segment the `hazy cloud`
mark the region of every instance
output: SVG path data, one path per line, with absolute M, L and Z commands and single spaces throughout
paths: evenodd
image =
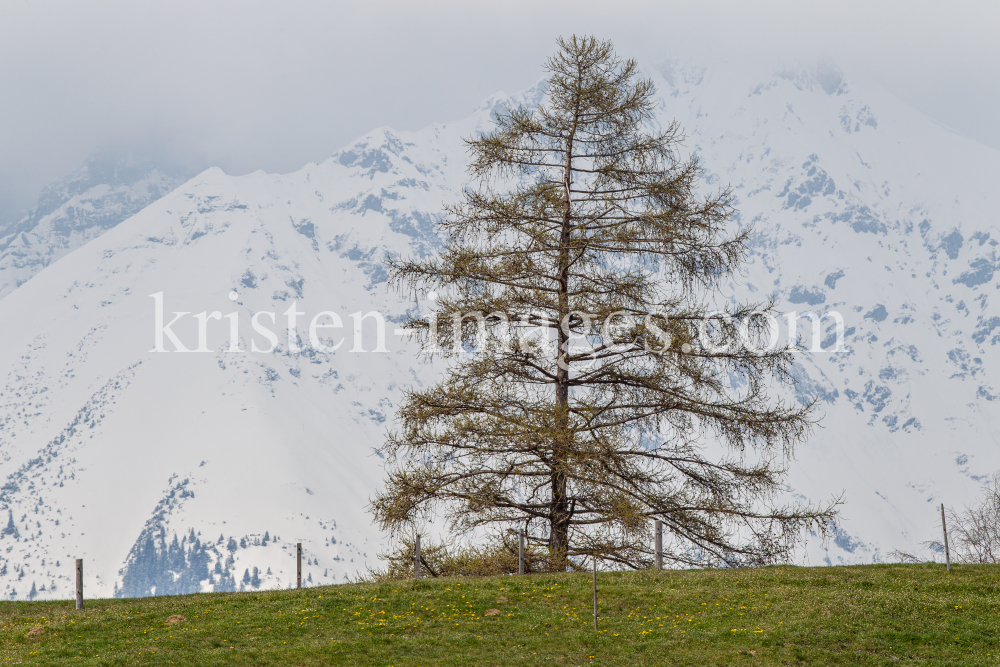
M 589 33 L 613 40 L 621 53 L 649 64 L 680 55 L 766 62 L 829 57 L 849 71 L 865 70 L 929 115 L 978 140 L 1000 149 L 1000 52 L 994 32 L 1000 21 L 1000 4 L 993 2 L 937 3 L 925 2 L 765 2 L 662 3 L 510 2 L 471 7 L 466 3 L 339 3 L 281 2 L 49 3 L 25 0 L 0 4 L 0 218 L 14 209 L 30 207 L 42 186 L 76 168 L 90 152 L 110 142 L 132 144 L 194 164 L 220 166 L 228 172 L 290 171 L 324 158 L 358 136 L 384 124 L 405 130 L 464 116 L 485 97 L 501 89 L 514 93 L 536 81 L 558 35 Z

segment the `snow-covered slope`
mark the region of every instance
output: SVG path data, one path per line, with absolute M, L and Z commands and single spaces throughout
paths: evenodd
M 0 494 L 0 571 L 6 596 L 69 596 L 73 557 L 85 557 L 87 586 L 91 595 L 136 595 L 240 586 L 242 574 L 256 567 L 261 587 L 290 585 L 295 572 L 288 548 L 304 543 L 307 582 L 336 582 L 374 562 L 380 540 L 364 508 L 382 473 L 378 453 L 401 384 L 420 383 L 431 371 L 394 334 L 396 321 L 415 304 L 385 288 L 385 252 L 426 254 L 438 244 L 433 223 L 443 201 L 452 200 L 463 179 L 463 139 L 490 121 L 488 104 L 460 123 L 430 127 L 419 133 L 372 132 L 326 162 L 288 175 L 252 174 L 238 179 L 210 169 L 38 275 L 0 301 L 0 312 L 19 323 L 0 332 L 2 490 Z M 154 352 L 154 294 L 161 296 L 167 324 L 173 311 L 235 313 L 241 352 L 229 352 L 230 319 L 208 321 L 207 352 Z M 309 322 L 324 310 L 341 317 L 347 342 L 333 354 L 318 353 L 310 347 Z M 353 313 L 383 312 L 390 353 L 377 352 L 376 318 L 363 320 L 364 345 L 355 345 Z M 198 322 L 189 314 L 171 329 L 186 348 L 199 348 Z M 279 341 L 272 353 L 266 336 L 253 333 L 252 314 L 273 311 L 276 320 L 259 320 Z M 290 345 L 283 313 L 293 306 L 302 314 Z M 325 329 L 321 336 L 338 340 L 340 331 Z
M 441 371 L 417 359 L 413 346 L 392 333 L 406 309 L 427 307 L 385 289 L 384 253 L 430 253 L 438 246 L 433 225 L 443 202 L 453 201 L 466 180 L 463 138 L 485 128 L 502 95 L 490 99 L 466 119 L 413 132 L 374 131 L 323 163 L 292 174 L 231 177 L 210 169 L 43 271 L 2 299 L 0 344 L 0 473 L 0 585 L 10 597 L 71 595 L 72 558 L 84 556 L 90 593 L 135 595 L 245 586 L 288 586 L 293 575 L 292 546 L 303 541 L 312 582 L 337 582 L 373 561 L 382 540 L 364 509 L 382 474 L 377 451 L 403 386 L 428 382 Z M 822 396 L 823 427 L 799 451 L 788 480 L 793 491 L 818 500 L 843 491 L 847 500 L 834 542 L 825 547 L 814 540 L 803 555 L 810 563 L 882 560 L 892 548 L 914 551 L 937 535 L 935 504 L 969 502 L 987 475 L 1000 467 L 995 419 L 1000 318 L 991 313 L 990 297 L 996 288 L 995 195 L 988 180 L 1000 171 L 1000 155 L 932 123 L 877 86 L 830 71 L 751 72 L 726 62 L 702 67 L 668 62 L 650 72 L 660 88 L 662 123 L 677 117 L 687 131 L 686 148 L 701 156 L 709 187 L 732 185 L 743 221 L 758 230 L 744 281 L 724 287 L 727 293 L 751 297 L 779 296 L 787 310 L 839 311 L 846 322 L 845 345 L 837 352 L 825 319 L 822 351 L 801 356 L 799 399 Z M 197 314 L 205 312 L 207 352 L 153 352 L 155 297 L 162 293 L 165 322 L 186 311 L 172 329 L 186 348 L 200 347 Z M 308 323 L 323 310 L 338 314 L 344 328 L 323 333 L 345 343 L 330 355 L 310 348 Z M 363 321 L 364 352 L 354 352 L 354 313 L 385 313 L 388 352 L 377 352 L 373 317 Z M 279 346 L 269 354 L 266 336 L 253 332 L 250 316 L 262 311 L 276 314 L 259 322 L 275 333 Z M 294 304 L 298 317 L 299 346 L 289 345 L 284 313 Z M 543 91 L 538 86 L 515 99 L 533 104 Z M 238 326 L 238 352 L 229 352 L 232 319 Z
M 733 186 L 743 223 L 752 223 L 758 232 L 745 283 L 729 285 L 730 293 L 778 296 L 785 311 L 838 311 L 846 322 L 844 349 L 832 353 L 830 319 L 824 320 L 825 351 L 802 356 L 800 398 L 821 395 L 822 428 L 800 450 L 789 481 L 796 491 L 820 499 L 846 490 L 842 521 L 829 552 L 814 544 L 808 562 L 860 562 L 881 559 L 894 548 L 914 552 L 939 535 L 938 502 L 959 506 L 972 501 L 987 477 L 1000 467 L 996 400 L 1000 383 L 1000 318 L 995 315 L 998 220 L 1000 197 L 991 182 L 1000 171 L 1000 154 L 933 123 L 877 86 L 832 70 L 789 69 L 763 76 L 742 72 L 732 63 L 706 68 L 665 64 L 654 74 L 660 86 L 665 117 L 676 116 L 688 132 L 688 147 L 701 156 L 711 184 Z M 804 319 L 799 332 L 808 338 L 812 326 Z
M 161 161 L 137 158 L 127 151 L 107 149 L 93 155 L 74 173 L 47 186 L 40 196 L 37 206 L 26 216 L 0 230 L 0 299 L 45 267 L 135 214 L 194 175 L 189 169 Z

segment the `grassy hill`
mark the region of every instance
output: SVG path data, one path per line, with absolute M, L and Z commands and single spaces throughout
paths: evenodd
M 187 665 L 373 665 L 385 666 L 478 665 L 877 665 L 918 663 L 922 665 L 1000 665 L 1000 566 L 956 566 L 949 576 L 940 564 L 813 568 L 779 567 L 761 569 L 599 573 L 600 629 L 593 630 L 591 581 L 587 574 L 427 580 L 312 588 L 301 591 L 275 591 L 119 600 L 89 600 L 83 613 L 74 611 L 72 602 L 0 602 L 0 664 Z

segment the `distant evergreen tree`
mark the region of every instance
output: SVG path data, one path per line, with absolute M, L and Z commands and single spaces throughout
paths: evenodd
M 247 548 L 247 543 L 245 537 L 242 537 L 239 543 L 240 548 L 244 548 L 243 549 Z
M 33 600 L 38 594 L 37 588 L 36 587 L 35 582 L 32 582 L 32 586 L 28 596 L 29 600 Z
M 195 538 L 188 551 L 188 567 L 186 575 L 188 581 L 191 585 L 193 590 L 198 590 L 200 581 L 210 578 L 209 567 L 209 563 L 211 560 L 211 555 L 206 546 L 203 546 L 198 538 Z
M 263 540 L 262 544 L 265 546 L 267 545 L 270 539 L 269 533 L 266 530 Z
M 7 525 L 0 533 L 0 538 L 10 535 L 16 539 L 19 539 L 19 533 L 13 520 L 12 512 L 13 511 L 9 510 L 9 516 Z
M 153 595 L 176 595 L 201 591 L 201 582 L 210 579 L 209 564 L 213 557 L 207 545 L 203 545 L 192 531 L 179 541 L 176 534 L 167 544 L 165 530 L 161 527 L 159 533 L 151 532 L 133 547 L 123 572 L 122 586 L 116 591 L 116 597 L 141 597 Z
M 269 566 L 266 572 L 267 575 L 270 576 L 272 575 L 272 572 L 270 567 Z
M 169 561 L 168 561 L 170 570 L 176 571 L 182 569 L 185 563 L 184 552 L 181 545 L 178 540 L 176 533 L 175 534 L 168 550 Z
M 220 533 L 220 535 L 217 541 L 217 544 L 220 545 L 224 543 L 225 541 L 224 535 Z
M 249 584 L 251 580 L 251 577 L 248 569 L 245 569 L 245 571 L 242 579 L 242 583 L 245 584 Z
M 235 579 L 230 572 L 227 571 L 221 576 L 219 580 L 214 586 L 214 592 L 235 592 L 237 588 Z
M 313 581 L 311 574 L 310 572 L 307 577 L 307 582 L 312 583 Z
M 217 575 L 222 574 L 223 572 L 222 565 L 220 560 L 216 560 L 213 572 Z
M 253 573 L 250 582 L 251 586 L 255 588 L 259 588 L 261 584 L 259 573 L 259 569 L 255 566 L 253 569 Z
M 230 537 L 228 541 L 227 546 L 228 551 L 233 552 L 237 550 L 238 546 L 234 538 Z

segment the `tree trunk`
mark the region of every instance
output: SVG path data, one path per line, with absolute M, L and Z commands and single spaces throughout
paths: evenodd
M 564 326 L 569 317 L 569 282 L 568 275 L 570 259 L 569 246 L 571 235 L 571 196 L 573 139 L 576 123 L 567 140 L 563 184 L 564 191 L 562 223 L 558 261 L 558 324 L 557 328 L 558 346 L 556 378 L 556 394 L 555 435 L 553 445 L 552 470 L 550 479 L 551 491 L 550 531 L 549 545 L 551 568 L 556 571 L 565 571 L 569 564 L 567 556 L 571 513 L 568 495 L 566 467 L 571 441 L 569 429 L 569 369 L 567 359 L 569 352 L 569 335 Z

